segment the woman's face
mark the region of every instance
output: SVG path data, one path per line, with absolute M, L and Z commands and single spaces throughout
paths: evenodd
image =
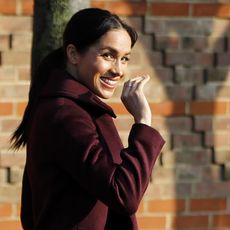
M 101 37 L 98 42 L 91 46 L 82 54 L 78 54 L 78 61 L 76 65 L 77 71 L 77 79 L 91 90 L 98 96 L 105 99 L 112 97 L 113 93 L 119 82 L 124 75 L 126 71 L 128 62 L 129 62 L 131 49 L 131 39 L 129 35 L 126 30 L 122 29 L 115 29 L 108 32 Z

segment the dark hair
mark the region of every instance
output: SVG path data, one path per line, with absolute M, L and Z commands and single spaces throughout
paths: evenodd
M 101 9 L 97 8 L 86 8 L 75 13 L 71 18 L 67 24 L 63 34 L 63 47 L 51 52 L 50 54 L 45 57 L 39 65 L 33 77 L 29 94 L 29 100 L 26 108 L 21 122 L 13 134 L 11 140 L 13 149 L 18 149 L 23 146 L 27 143 L 27 134 L 29 123 L 32 117 L 39 99 L 40 92 L 48 80 L 50 73 L 53 69 L 60 68 L 64 68 L 65 64 L 65 52 L 66 48 L 69 44 L 73 44 L 79 52 L 83 52 L 90 46 L 97 42 L 100 38 L 102 36 L 109 31 L 115 29 L 125 29 L 129 35 L 131 39 L 131 47 L 133 47 L 138 37 L 136 31 L 130 26 L 123 21 L 116 15 L 106 10 Z

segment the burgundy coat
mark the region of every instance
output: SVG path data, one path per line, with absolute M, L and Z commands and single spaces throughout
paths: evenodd
M 147 187 L 153 166 L 164 142 L 159 133 L 153 128 L 143 124 L 133 124 L 128 139 L 129 147 L 124 149 L 112 119 L 115 115 L 110 107 L 103 102 L 84 86 L 75 80 L 68 73 L 59 71 L 54 73 L 47 84 L 42 94 L 30 127 L 27 149 L 27 157 L 23 180 L 22 204 L 21 217 L 23 227 L 27 230 L 68 230 L 72 229 L 87 230 L 137 230 L 135 213 Z

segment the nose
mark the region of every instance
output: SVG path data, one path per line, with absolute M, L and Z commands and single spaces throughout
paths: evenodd
M 116 60 L 118 61 L 114 62 L 113 66 L 112 71 L 114 74 L 114 75 L 118 76 L 122 76 L 124 73 L 124 67 L 121 62 L 122 61 Z

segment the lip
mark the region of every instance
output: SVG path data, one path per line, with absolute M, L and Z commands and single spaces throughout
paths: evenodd
M 110 89 L 114 89 L 116 87 L 119 80 L 120 79 L 114 78 L 112 78 L 101 76 L 100 79 L 101 84 L 105 87 Z

